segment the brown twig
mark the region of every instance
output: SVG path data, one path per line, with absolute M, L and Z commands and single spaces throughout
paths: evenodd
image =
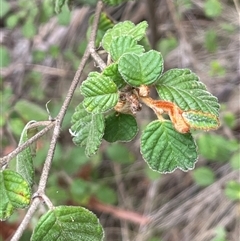
M 96 37 L 97 29 L 100 16 L 102 8 L 102 1 L 99 1 L 96 7 L 95 17 L 94 19 L 93 26 L 89 42 L 85 52 L 78 69 L 71 84 L 64 102 L 56 118 L 52 137 L 47 155 L 42 172 L 39 183 L 38 189 L 36 193 L 38 194 L 37 196 L 45 195 L 45 190 L 50 170 L 58 138 L 60 134 L 61 128 L 62 123 L 68 107 L 70 103 L 74 93 L 79 83 L 80 77 L 91 53 L 95 51 L 95 47 L 94 45 Z M 38 198 L 35 198 L 30 206 L 28 211 L 22 222 L 19 226 L 16 232 L 10 241 L 18 241 L 22 235 L 23 231 L 25 230 L 27 226 L 38 206 L 40 202 Z M 97 64 L 102 65 L 102 62 Z

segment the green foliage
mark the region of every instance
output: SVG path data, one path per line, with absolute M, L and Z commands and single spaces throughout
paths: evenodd
M 29 205 L 31 198 L 31 190 L 29 185 L 25 179 L 19 174 L 16 172 L 9 170 L 1 170 L 0 173 L 0 194 L 1 198 L 0 207 L 0 220 L 6 220 L 12 213 L 14 209 L 19 208 L 25 208 Z
M 6 0 L 2 0 L 1 3 L 1 5 L 0 18 L 4 17 L 8 12 L 10 9 L 10 5 Z
M 216 235 L 211 241 L 227 241 L 226 237 L 227 239 L 226 230 L 222 227 L 220 226 L 215 229 Z
M 233 152 L 237 150 L 238 148 L 238 144 L 236 140 L 229 140 L 219 135 L 215 134 L 204 134 L 199 137 L 197 141 L 199 149 L 200 154 L 205 158 L 209 160 L 218 161 L 228 161 Z
M 240 201 L 240 183 L 236 181 L 232 180 L 228 182 L 227 183 L 225 189 L 225 195 L 230 199 L 234 201 Z
M 33 185 L 34 175 L 34 171 L 32 154 L 31 147 L 27 147 L 27 148 L 17 155 L 16 164 L 16 170 L 29 184 L 31 186 Z M 19 145 L 21 145 L 29 139 L 29 134 L 30 130 L 27 129 L 28 125 L 36 121 L 30 121 L 25 127 L 22 133 L 20 138 Z
M 84 98 L 81 108 L 84 114 L 80 115 L 77 109 L 73 116 L 74 120 L 71 130 L 74 142 L 81 145 L 85 135 L 89 135 L 89 129 L 95 129 L 97 134 L 97 125 L 88 127 L 88 122 L 92 123 L 92 119 L 95 114 L 101 114 L 104 119 L 104 129 L 101 124 L 101 133 L 104 132 L 103 138 L 108 142 L 125 141 L 129 141 L 133 139 L 137 133 L 138 129 L 134 114 L 141 109 L 141 101 L 153 109 L 159 119 L 149 124 L 142 134 L 141 143 L 141 152 L 143 157 L 152 169 L 164 173 L 171 172 L 178 168 L 185 171 L 193 169 L 197 158 L 196 146 L 194 140 L 189 132 L 190 128 L 201 130 L 210 130 L 218 128 L 219 124 L 219 105 L 216 98 L 207 91 L 205 85 L 199 81 L 198 76 L 187 69 L 173 69 L 168 71 L 162 75 L 163 69 L 163 60 L 162 56 L 159 52 L 152 50 L 145 52 L 144 47 L 139 44 L 139 41 L 144 38 L 147 25 L 145 21 L 136 25 L 128 21 L 124 21 L 107 30 L 102 40 L 102 46 L 110 55 L 112 63 L 104 69 L 102 73 L 95 72 L 91 72 L 86 80 L 81 84 L 80 91 Z M 149 89 L 154 84 L 160 97 L 163 101 L 154 100 L 149 97 Z M 101 135 L 99 132 L 97 145 L 93 145 L 95 150 L 88 155 L 95 152 L 101 141 Z M 173 123 L 163 118 L 162 113 L 167 113 Z M 83 121 L 86 117 L 90 119 L 87 122 Z M 111 112 L 114 108 L 116 112 Z
M 205 34 L 205 47 L 207 50 L 207 51 L 212 53 L 216 52 L 216 51 L 218 47 L 217 42 L 217 35 L 215 30 L 208 30 Z
M 167 173 L 172 172 L 177 168 L 185 171 L 193 169 L 197 158 L 196 145 L 190 133 L 183 134 L 176 132 L 170 121 L 166 121 L 162 122 L 158 121 L 153 121 L 147 126 L 142 135 L 141 140 L 141 152 L 144 158 L 148 164 L 150 168 L 159 172 L 163 173 Z
M 132 153 L 129 151 L 127 147 L 120 144 L 120 143 L 116 143 L 111 145 L 106 149 L 106 153 L 109 159 L 114 162 L 122 164 L 129 164 L 133 162 L 134 161 L 134 157 Z
M 199 167 L 194 170 L 192 174 L 193 174 L 193 178 L 196 183 L 200 186 L 204 186 L 203 187 L 207 186 L 211 184 L 215 181 L 215 177 L 214 173 L 210 168 L 206 167 Z
M 94 240 L 99 241 L 103 240 L 104 235 L 103 230 L 97 218 L 93 213 L 86 209 L 81 207 L 65 206 L 59 206 L 49 211 L 41 217 L 37 225 L 34 230 L 31 241 L 39 241 L 45 240 L 47 241 L 58 240 L 65 241 L 63 240 L 89 241 Z
M 125 2 L 129 1 L 131 0 L 103 0 L 104 3 L 108 5 L 115 6 L 121 4 Z
M 135 119 L 132 115 L 126 114 L 122 114 L 114 113 L 106 117 L 106 124 L 104 136 L 103 138 L 107 141 L 109 142 L 124 141 L 129 141 L 133 139 L 136 135 L 138 131 L 137 123 Z
M 210 76 L 224 76 L 226 73 L 226 69 L 218 62 L 220 61 L 214 60 L 210 62 Z
M 232 169 L 237 170 L 239 170 L 240 168 L 240 147 L 232 156 L 230 160 L 230 162 Z
M 205 0 L 204 6 L 204 10 L 207 17 L 211 17 L 212 18 L 217 17 L 221 15 L 223 9 L 222 6 L 221 2 L 218 0 Z
M 3 46 L 0 46 L 0 54 L 1 58 L 0 65 L 1 68 L 6 67 L 10 64 L 10 57 L 9 52 L 7 48 Z
M 158 44 L 158 48 L 161 53 L 163 57 L 166 57 L 169 52 L 170 52 L 177 47 L 178 43 L 177 39 L 175 37 L 171 36 L 166 38 L 161 39 L 159 43 Z

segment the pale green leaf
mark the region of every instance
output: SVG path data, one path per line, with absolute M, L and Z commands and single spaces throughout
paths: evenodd
M 119 36 L 121 37 L 114 38 L 110 46 L 110 54 L 113 61 L 118 61 L 121 56 L 126 53 L 133 53 L 140 54 L 144 52 L 144 50 L 143 46 L 137 44 L 137 42 L 130 36 Z
M 5 170 L 0 171 L 0 204 L 0 220 L 4 220 L 8 218 L 12 213 L 15 208 L 24 208 L 28 206 L 30 202 L 31 196 L 31 190 L 29 185 L 26 180 L 24 180 L 22 176 L 16 172 L 7 169 Z
M 101 143 L 104 132 L 104 118 L 102 114 L 92 114 L 87 112 L 83 107 L 82 102 L 76 109 L 72 117 L 72 122 L 71 131 L 70 131 L 73 136 L 73 142 L 77 145 L 86 147 L 85 152 L 86 156 L 90 156 L 96 153 L 96 152 L 98 148 Z
M 176 131 L 170 121 L 166 121 L 162 122 L 158 120 L 152 122 L 147 126 L 142 135 L 141 140 L 141 152 L 145 160 L 148 164 L 150 168 L 161 173 L 169 173 L 173 171 L 178 168 L 184 171 L 187 171 L 193 169 L 197 159 L 197 155 L 196 146 L 194 141 L 190 133 L 182 134 Z
M 95 72 L 88 76 L 88 77 L 82 84 L 80 90 L 82 94 L 84 97 L 83 105 L 86 110 L 94 114 L 102 113 L 107 111 L 111 109 L 117 104 L 118 98 L 118 93 L 116 84 L 108 77 L 102 75 L 96 72 Z
M 189 69 L 171 69 L 163 74 L 156 84 L 156 88 L 161 99 L 169 101 L 174 103 L 178 106 L 185 111 L 200 111 L 204 113 L 209 113 L 218 117 L 219 113 L 219 104 L 217 98 L 207 91 L 206 86 L 201 82 L 199 80 L 198 76 L 190 71 Z
M 193 129 L 198 129 L 207 131 L 217 129 L 219 126 L 219 120 L 214 115 L 207 113 L 192 111 L 182 112 L 182 116 L 185 122 Z
M 103 229 L 97 218 L 93 213 L 86 209 L 82 207 L 70 206 L 59 206 L 49 211 L 41 217 L 38 223 L 33 232 L 31 239 L 31 241 L 51 241 L 55 240 L 62 241 L 99 241 L 103 240 L 104 234 Z
M 137 123 L 135 118 L 131 115 L 127 114 L 115 113 L 113 113 L 106 118 L 105 123 L 106 127 L 105 128 L 104 139 L 109 142 L 123 141 L 124 142 L 132 140 L 136 135 L 138 131 Z
M 194 169 L 192 173 L 194 181 L 198 184 L 197 185 L 205 187 L 203 186 L 206 186 L 211 185 L 215 180 L 215 175 L 213 171 L 210 168 L 206 167 L 199 167 L 199 168 Z
M 16 170 L 29 184 L 31 186 L 33 185 L 34 175 L 33 157 L 32 154 L 31 148 L 30 146 L 28 147 L 17 155 L 16 162 Z M 29 125 L 30 124 L 36 122 L 34 121 L 30 121 L 25 127 L 23 131 L 22 132 L 19 143 L 19 147 L 21 145 L 29 139 L 28 134 L 29 131 L 31 131 L 27 129 Z
M 133 53 L 133 54 L 127 53 L 129 54 L 125 54 L 120 58 L 118 67 L 119 71 L 123 78 L 129 85 L 137 87 L 141 85 L 150 85 L 154 83 L 159 77 L 161 74 L 163 70 L 163 59 L 160 53 L 156 51 L 152 50 L 149 50 L 151 51 L 138 55 Z
M 140 23 L 135 26 L 131 21 L 125 21 L 117 24 L 111 29 L 108 30 L 105 34 L 102 40 L 102 45 L 104 49 L 108 52 L 110 51 L 110 47 L 113 40 L 118 37 L 127 35 L 132 37 L 133 39 L 137 41 L 141 40 L 144 36 L 148 25 L 146 21 L 144 21 Z

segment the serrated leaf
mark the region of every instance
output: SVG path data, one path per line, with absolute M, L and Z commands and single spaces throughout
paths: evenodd
M 33 185 L 34 175 L 34 171 L 33 160 L 31 148 L 30 146 L 28 147 L 17 155 L 16 162 L 16 170 L 29 184 L 31 186 Z M 26 129 L 30 126 L 28 125 L 36 121 L 30 121 L 25 127 L 21 135 L 19 143 L 19 147 L 21 145 L 29 139 L 29 137 L 28 133 L 30 130 Z
M 81 103 L 75 110 L 74 115 L 73 113 L 72 119 L 71 134 L 74 136 L 73 139 L 74 144 L 86 147 L 85 152 L 86 156 L 88 157 L 94 154 L 95 154 L 101 143 L 104 132 L 104 118 L 102 114 L 93 114 L 89 113 L 86 111 Z
M 146 21 L 144 21 L 140 23 L 135 26 L 131 21 L 125 21 L 117 24 L 111 29 L 108 30 L 105 34 L 102 40 L 102 45 L 104 49 L 108 52 L 110 51 L 110 47 L 113 40 L 118 37 L 125 35 L 131 36 L 134 40 L 138 41 L 142 39 L 144 36 L 148 25 Z
M 154 50 L 150 50 L 150 51 L 139 55 L 132 53 L 134 54 L 124 54 L 119 60 L 118 69 L 123 78 L 129 85 L 133 86 L 138 87 L 141 85 L 150 85 L 154 83 L 159 77 L 161 74 L 163 70 L 163 59 L 160 53 Z
M 105 128 L 105 132 L 103 137 L 106 141 L 111 142 L 122 141 L 124 142 L 132 140 L 136 135 L 138 131 L 137 123 L 135 118 L 131 115 L 118 113 L 113 113 L 106 118 L 105 123 L 106 127 Z
M 131 1 L 129 0 L 103 0 L 104 3 L 111 6 L 116 6 L 128 1 Z
M 31 241 L 54 241 L 52 240 L 65 241 L 99 241 L 103 240 L 104 235 L 102 226 L 97 218 L 93 213 L 86 209 L 82 207 L 66 206 L 59 206 L 51 210 L 50 210 L 45 214 L 41 217 L 38 223 L 33 232 L 31 239 Z
M 5 170 L 0 171 L 0 198 L 1 196 L 0 205 L 0 220 L 6 220 L 12 213 L 15 208 L 24 208 L 28 206 L 30 202 L 31 196 L 31 190 L 29 185 L 26 180 L 24 180 L 22 176 L 16 172 L 7 169 Z
M 199 81 L 199 77 L 188 69 L 171 69 L 163 74 L 156 84 L 156 88 L 159 95 L 161 99 L 173 102 L 178 106 L 184 111 L 200 111 L 205 113 L 209 113 L 218 117 L 219 113 L 219 106 L 217 98 L 207 91 L 206 87 L 203 83 Z
M 108 77 L 102 75 L 96 72 L 95 72 L 88 76 L 88 77 L 82 84 L 80 88 L 81 93 L 84 97 L 83 105 L 86 110 L 94 114 L 97 114 L 105 112 L 111 109 L 117 104 L 118 98 L 118 92 L 116 84 Z
M 140 54 L 144 52 L 144 50 L 143 46 L 137 44 L 137 42 L 130 36 L 119 36 L 121 37 L 114 38 L 110 46 L 110 53 L 111 57 L 115 62 L 118 61 L 121 56 L 126 53 L 133 53 Z
M 116 63 L 114 63 L 109 65 L 103 70 L 102 75 L 108 77 L 116 84 L 118 89 L 123 88 L 126 84 L 126 83 L 123 79 L 118 70 L 118 64 Z
M 197 155 L 196 146 L 194 141 L 190 133 L 182 134 L 176 131 L 170 121 L 166 121 L 162 122 L 158 120 L 152 122 L 147 126 L 142 135 L 141 140 L 141 152 L 145 160 L 148 164 L 150 168 L 161 173 L 170 173 L 178 168 L 184 171 L 187 171 L 193 169 L 197 159 Z
M 182 113 L 182 116 L 185 122 L 193 129 L 198 129 L 207 131 L 217 129 L 219 126 L 219 122 L 215 115 L 212 115 L 212 114 L 194 111 L 188 111 Z

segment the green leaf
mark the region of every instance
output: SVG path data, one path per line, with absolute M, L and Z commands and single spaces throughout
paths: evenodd
M 6 67 L 10 64 L 11 61 L 10 56 L 9 50 L 4 46 L 0 46 L 0 53 L 1 59 L 0 66 L 1 68 Z
M 57 0 L 53 1 L 55 2 L 55 12 L 58 14 L 61 12 L 64 5 L 66 1 L 67 0 Z
M 192 128 L 194 129 L 198 129 L 207 131 L 211 130 L 216 129 L 219 127 L 219 120 L 214 115 L 206 113 L 193 111 L 182 112 L 182 117 L 183 117 L 185 122 Z
M 19 115 L 27 121 L 32 120 L 34 120 L 33 119 L 38 121 L 47 119 L 48 117 L 47 112 L 42 108 L 38 105 L 34 103 L 27 100 L 19 100 L 14 107 L 15 111 L 18 112 Z
M 161 74 L 163 70 L 163 59 L 160 53 L 156 51 L 152 50 L 149 51 L 140 55 L 134 54 L 125 54 L 120 58 L 118 68 L 119 66 L 119 71 L 123 78 L 129 85 L 133 86 L 138 87 L 141 85 L 150 85 L 154 83 L 159 77 Z
M 189 69 L 171 69 L 163 74 L 156 84 L 156 88 L 159 95 L 161 99 L 169 101 L 174 103 L 178 106 L 185 111 L 200 111 L 205 113 L 209 113 L 218 117 L 219 113 L 219 107 L 220 107 L 218 103 L 217 98 L 207 91 L 206 86 L 201 82 L 199 80 L 198 76 L 190 71 Z
M 229 158 L 235 150 L 236 151 L 239 147 L 239 143 L 235 140 L 230 140 L 220 135 L 214 134 L 202 134 L 204 135 L 200 135 L 197 141 L 199 152 L 204 158 L 208 160 L 223 161 L 229 161 Z
M 2 0 L 1 3 L 1 4 L 0 18 L 2 18 L 7 14 L 10 9 L 10 5 L 9 2 L 8 2 L 4 0 Z
M 103 240 L 104 235 L 102 226 L 97 218 L 93 213 L 86 209 L 82 207 L 66 206 L 59 206 L 51 210 L 50 210 L 45 214 L 41 217 L 38 223 L 33 232 L 31 239 L 31 241 L 54 241 L 52 240 L 65 241 L 67 240 L 72 241 L 99 241 Z
M 109 65 L 103 70 L 102 75 L 108 77 L 116 84 L 118 89 L 119 89 L 125 86 L 126 84 L 126 83 L 123 79 L 118 70 L 118 64 L 116 63 L 114 63 Z
M 104 3 L 111 6 L 116 6 L 128 1 L 131 1 L 129 0 L 103 0 Z
M 201 186 L 207 186 L 215 182 L 215 177 L 214 173 L 210 168 L 206 167 L 198 167 L 200 168 L 196 168 L 193 172 L 193 178 L 198 185 Z
M 29 184 L 31 186 L 33 185 L 34 175 L 34 170 L 32 154 L 31 148 L 30 146 L 28 147 L 17 155 L 16 162 L 16 170 Z M 25 127 L 21 135 L 19 143 L 19 147 L 21 145 L 29 139 L 28 133 L 29 131 L 27 129 L 29 125 L 35 122 L 36 121 L 30 121 Z
M 101 143 L 104 132 L 104 118 L 102 114 L 93 114 L 86 112 L 86 111 L 83 107 L 82 102 L 76 109 L 72 117 L 72 120 L 71 133 L 74 137 L 73 140 L 74 144 L 78 145 L 79 146 L 86 146 L 85 153 L 87 157 L 91 156 L 91 155 L 95 154 L 98 148 Z
M 144 50 L 143 46 L 137 44 L 136 40 L 132 39 L 134 38 L 130 36 L 119 36 L 121 37 L 113 38 L 115 39 L 111 42 L 110 49 L 110 54 L 112 58 L 114 61 L 118 61 L 121 56 L 126 53 L 133 53 L 140 54 L 144 52 Z
M 232 180 L 228 182 L 227 183 L 225 189 L 225 195 L 230 199 L 234 201 L 240 201 L 240 183 L 236 181 Z
M 236 151 L 231 158 L 230 161 L 231 166 L 233 170 L 239 170 L 240 168 L 240 149 Z
M 126 142 L 132 140 L 136 135 L 138 131 L 137 123 L 135 118 L 131 115 L 127 114 L 115 113 L 113 113 L 106 118 L 105 123 L 106 127 L 105 128 L 105 132 L 103 137 L 106 141 L 111 142 L 121 141 Z
M 104 203 L 105 204 L 109 204 L 113 205 L 117 203 L 118 197 L 117 199 L 117 194 L 116 190 L 113 189 L 107 186 L 100 185 L 95 194 L 96 196 L 99 201 Z
M 178 168 L 184 171 L 187 171 L 193 169 L 196 161 L 197 161 L 197 155 L 196 146 L 194 141 L 190 133 L 184 134 L 177 132 L 170 121 L 161 122 L 158 120 L 152 122 L 147 126 L 142 135 L 141 140 L 141 152 L 145 160 L 148 164 L 150 168 L 161 173 L 170 173 Z
M 114 143 L 114 144 L 108 146 L 106 150 L 106 154 L 110 160 L 111 160 L 118 163 L 123 164 L 129 164 L 133 162 L 134 161 L 134 157 L 132 153 L 129 151 L 127 147 L 122 145 L 123 144 L 118 143 Z
M 30 202 L 31 196 L 31 190 L 27 181 L 23 179 L 23 177 L 19 174 L 13 171 L 9 170 L 4 170 L 0 171 L 0 195 L 1 199 L 0 204 L 0 220 L 6 220 L 12 213 L 15 208 L 24 208 L 28 206 Z
M 108 30 L 105 34 L 102 40 L 102 45 L 104 49 L 108 52 L 110 51 L 110 47 L 113 40 L 116 38 L 124 35 L 125 36 L 127 35 L 132 37 L 133 39 L 137 41 L 141 40 L 144 36 L 148 25 L 146 21 L 144 21 L 140 23 L 135 26 L 131 21 L 125 21 L 117 24 L 111 29 Z
M 223 8 L 221 2 L 220 4 L 219 0 L 206 0 L 204 4 L 204 10 L 207 17 L 213 17 L 211 18 L 217 17 L 221 15 L 222 11 Z
M 88 77 L 82 84 L 80 90 L 83 96 L 85 97 L 83 103 L 84 108 L 89 112 L 94 113 L 92 114 L 97 114 L 105 112 L 111 109 L 117 104 L 118 100 L 118 96 L 117 87 L 116 85 L 109 77 L 103 76 L 96 72 L 95 72 L 88 76 Z

